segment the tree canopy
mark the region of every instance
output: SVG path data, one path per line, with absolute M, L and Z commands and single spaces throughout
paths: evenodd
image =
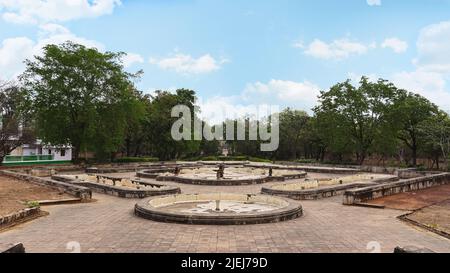
M 355 85 L 349 80 L 335 84 L 330 89 L 321 92 L 312 115 L 302 109 L 287 108 L 279 113 L 280 136 L 278 150 L 270 152 L 261 152 L 261 131 L 257 132 L 256 139 L 211 141 L 197 139 L 176 141 L 171 134 L 171 128 L 178 119 L 171 116 L 173 106 L 185 105 L 192 111 L 191 119 L 209 129 L 213 125 L 199 119 L 199 109 L 196 104 L 196 91 L 188 89 L 179 89 L 174 92 L 160 90 L 151 95 L 138 90 L 135 84 L 142 71 L 133 74 L 126 71 L 122 64 L 123 53 L 103 52 L 70 42 L 57 45 L 49 45 L 43 48 L 43 54 L 26 61 L 26 69 L 20 78 L 20 84 L 12 85 L 0 84 L 0 97 L 2 120 L 0 147 L 0 158 L 30 139 L 33 127 L 38 137 L 45 143 L 56 145 L 72 145 L 74 158 L 92 151 L 98 160 L 109 160 L 120 154 L 129 157 L 151 156 L 163 160 L 194 158 L 210 155 L 220 155 L 222 145 L 227 144 L 232 155 L 242 155 L 277 160 L 312 160 L 324 162 L 364 164 L 368 160 L 382 162 L 392 160 L 416 167 L 422 159 L 433 159 L 433 166 L 438 167 L 442 159 L 446 166 L 450 152 L 450 116 L 425 98 L 409 91 L 397 88 L 394 84 L 382 79 L 371 81 L 365 76 Z M 250 126 L 269 124 L 271 119 L 251 120 L 244 116 L 239 120 L 225 122 L 223 134 L 227 133 L 227 125 L 234 124 L 238 128 L 244 128 L 247 137 L 250 132 Z M 19 133 L 18 128 L 22 128 L 21 139 L 11 137 Z
M 35 112 L 36 126 L 39 136 L 43 141 L 55 145 L 64 145 L 71 144 L 75 150 L 73 154 L 76 160 L 79 153 L 87 150 L 95 151 L 98 157 L 110 157 L 122 143 L 125 135 L 125 130 L 131 116 L 137 118 L 136 105 L 138 101 L 132 79 L 135 75 L 125 72 L 121 63 L 122 53 L 100 52 L 94 48 L 90 48 L 70 42 L 59 45 L 48 45 L 44 47 L 42 56 L 35 56 L 35 60 L 26 60 L 26 70 L 21 77 L 23 85 L 30 93 L 33 100 L 33 108 Z
M 27 95 L 17 84 L 9 82 L 0 82 L 0 163 L 3 162 L 4 157 L 23 144 L 34 142 L 35 138 L 34 132 L 33 121 L 30 114 Z

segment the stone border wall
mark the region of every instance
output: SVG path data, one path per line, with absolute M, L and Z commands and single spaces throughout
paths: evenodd
M 134 182 L 144 185 L 154 187 L 151 189 L 128 189 L 121 187 L 90 182 L 85 182 L 80 180 L 72 179 L 62 176 L 53 176 L 52 179 L 62 181 L 73 184 L 78 185 L 89 188 L 93 191 L 97 193 L 110 195 L 122 198 L 133 198 L 140 199 L 153 196 L 176 194 L 182 193 L 180 187 L 175 187 L 150 183 L 143 181 L 139 181 L 135 180 Z
M 270 168 L 281 170 L 295 170 L 307 172 L 319 173 L 323 173 L 346 174 L 353 174 L 361 172 L 361 170 L 360 169 L 350 168 L 342 168 L 328 167 L 314 166 L 292 165 L 288 166 L 276 165 L 271 164 L 264 166 L 266 165 L 259 164 L 249 163 L 251 164 L 247 164 L 243 165 L 246 167 L 255 168 L 266 168 L 264 169 Z
M 28 208 L 18 211 L 14 213 L 3 216 L 0 217 L 0 230 L 6 228 L 10 227 L 16 224 L 28 219 L 28 218 L 32 218 L 37 216 L 40 215 L 41 211 L 39 207 L 34 207 L 36 208 Z
M 293 202 L 286 200 L 289 204 L 287 207 L 271 211 L 256 213 L 247 213 L 232 215 L 228 214 L 218 215 L 198 214 L 169 212 L 163 211 L 150 205 L 150 199 L 145 199 L 135 205 L 135 215 L 142 218 L 159 222 L 174 223 L 198 225 L 244 225 L 253 224 L 274 223 L 296 219 L 303 216 L 303 209 L 301 205 L 293 203 Z
M 220 180 L 213 180 L 192 178 L 188 178 L 176 176 L 159 176 L 155 179 L 158 181 L 167 181 L 180 183 L 185 184 L 197 185 L 212 186 L 229 186 L 250 185 L 254 185 L 277 181 L 283 182 L 287 179 L 284 177 L 266 177 L 251 179 L 242 179 L 228 180 L 224 179 Z
M 314 189 L 302 190 L 291 191 L 285 190 L 281 190 L 273 189 L 269 187 L 263 187 L 260 191 L 264 194 L 279 196 L 296 200 L 316 200 L 326 198 L 328 198 L 342 194 L 347 190 L 355 188 L 359 188 L 366 187 L 372 185 L 378 185 L 373 182 L 361 182 L 359 183 L 347 183 L 349 184 L 331 186 Z
M 92 197 L 92 191 L 88 188 L 67 183 L 58 181 L 51 179 L 31 176 L 31 175 L 14 172 L 13 171 L 1 170 L 0 175 L 4 175 L 10 177 L 24 181 L 36 184 L 42 186 L 46 186 L 55 189 L 64 191 L 66 193 L 81 199 L 82 200 L 90 200 Z
M 142 164 L 130 163 L 132 164 L 123 163 L 125 164 L 115 164 L 111 166 L 102 166 L 94 167 L 96 166 L 86 168 L 85 172 L 92 174 L 99 173 L 97 174 L 110 173 L 132 172 L 136 172 L 140 170 L 153 170 L 163 172 L 169 171 L 173 171 L 177 165 L 184 168 L 189 168 L 202 167 L 202 164 L 194 163 L 179 164 L 175 163 L 164 163 Z
M 306 172 L 301 172 L 292 174 L 288 174 L 280 176 L 263 177 L 259 178 L 251 179 L 239 179 L 229 180 L 225 179 L 217 180 L 208 179 L 192 178 L 182 177 L 171 175 L 173 176 L 162 176 L 161 173 L 166 172 L 174 172 L 176 168 L 172 167 L 162 167 L 158 168 L 154 168 L 142 170 L 136 172 L 136 176 L 142 178 L 154 179 L 158 181 L 167 181 L 180 183 L 185 184 L 199 185 L 212 186 L 228 186 L 249 185 L 253 185 L 260 184 L 277 181 L 283 181 L 291 179 L 298 179 L 305 178 L 307 174 Z M 186 166 L 182 165 L 181 168 L 183 169 L 200 168 L 205 166 L 200 166 L 194 165 Z M 244 168 L 253 168 L 253 166 L 249 166 L 241 164 L 238 165 Z M 257 168 L 263 168 L 268 169 L 268 166 L 259 166 L 258 164 Z M 272 169 L 284 169 L 280 166 L 279 167 L 275 167 Z M 206 167 L 214 165 L 215 163 L 210 165 L 206 165 Z M 285 168 L 288 170 L 295 170 L 293 169 Z M 231 166 L 237 166 L 236 164 Z
M 407 223 L 411 224 L 429 231 L 435 233 L 448 239 L 450 239 L 450 234 L 442 230 L 437 229 L 422 223 L 416 221 L 409 218 L 408 217 L 416 212 L 416 211 L 401 215 L 397 217 L 397 218 Z
M 367 201 L 387 196 L 398 194 L 400 193 L 414 191 L 450 183 L 450 173 L 442 173 L 423 177 L 414 178 L 397 182 L 390 183 L 367 187 L 358 189 L 348 190 L 344 193 L 344 198 L 343 203 L 346 205 L 350 205 L 359 203 L 363 203 Z

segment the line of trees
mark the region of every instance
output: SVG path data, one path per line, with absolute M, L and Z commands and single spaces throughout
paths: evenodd
M 310 116 L 305 112 L 286 108 L 280 115 L 280 148 L 269 157 L 283 160 L 308 159 L 324 162 L 360 164 L 364 164 L 368 159 L 377 160 L 376 164 L 384 164 L 390 160 L 410 166 L 417 166 L 419 157 L 432 161 L 432 167 L 439 168 L 442 160 L 447 167 L 447 161 L 450 155 L 450 119 L 448 114 L 422 96 L 398 88 L 388 81 L 380 79 L 376 82 L 370 82 L 367 77 L 362 77 L 357 87 L 348 80 L 333 86 L 327 91 L 322 91 L 319 97 L 319 104 L 313 109 L 314 115 Z M 265 156 L 256 149 L 248 150 L 251 146 L 241 147 L 237 143 L 234 147 L 240 152 L 244 150 L 254 156 Z
M 44 48 L 42 55 L 26 61 L 26 69 L 17 82 L 0 84 L 0 109 L 2 118 L 0 132 L 0 159 L 22 144 L 32 142 L 36 137 L 53 145 L 72 145 L 74 160 L 78 161 L 87 158 L 88 153 L 93 153 L 98 161 L 114 160 L 117 155 L 132 157 L 151 156 L 166 160 L 212 155 L 219 155 L 220 141 L 174 141 L 171 136 L 171 128 L 176 119 L 171 117 L 172 107 L 181 104 L 186 105 L 195 113 L 196 94 L 192 90 L 180 89 L 175 92 L 158 91 L 153 95 L 144 94 L 136 88 L 135 83 L 142 75 L 142 71 L 133 74 L 125 71 L 121 60 L 124 53 L 103 52 L 70 42 L 59 45 L 49 45 Z M 416 167 L 419 158 L 430 159 L 437 168 L 443 161 L 446 167 L 450 151 L 450 117 L 424 97 L 398 88 L 391 83 L 382 79 L 371 83 L 365 76 L 355 87 L 349 80 L 335 85 L 320 94 L 318 106 L 314 108 L 312 117 L 307 112 L 288 108 L 280 113 L 280 146 L 276 152 L 260 152 L 260 141 L 228 141 L 232 154 L 283 160 L 305 160 L 362 163 L 376 159 L 380 165 L 392 159 Z M 198 118 L 197 112 L 192 118 Z M 247 122 L 243 119 L 235 122 Z

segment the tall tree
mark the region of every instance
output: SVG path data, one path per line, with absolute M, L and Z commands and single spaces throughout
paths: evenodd
M 25 92 L 14 83 L 4 82 L 0 82 L 0 164 L 2 164 L 4 157 L 20 146 L 27 143 L 31 144 L 35 141 L 34 132 L 32 125 L 32 121 L 30 117 L 30 108 L 28 104 L 28 100 Z
M 307 132 L 308 126 L 308 122 L 310 118 L 306 112 L 302 111 L 294 110 L 288 108 L 280 113 L 280 144 L 279 148 L 276 153 L 276 157 L 280 159 L 296 159 L 300 157 L 305 154 L 306 150 L 305 146 L 306 142 Z
M 186 89 L 178 89 L 175 94 L 167 91 L 157 91 L 155 96 L 153 96 L 150 105 L 146 120 L 152 154 L 163 160 L 176 159 L 185 156 L 189 156 L 195 154 L 199 149 L 200 145 L 200 141 L 190 140 L 175 141 L 172 137 L 171 132 L 172 126 L 177 119 L 171 117 L 171 112 L 173 107 L 179 105 L 185 105 L 191 109 L 192 121 L 197 118 L 194 108 L 196 99 L 194 91 Z
M 32 96 L 35 113 L 38 136 L 45 142 L 55 145 L 72 145 L 74 159 L 77 160 L 80 153 L 89 150 L 94 151 L 98 157 L 108 157 L 122 145 L 127 124 L 128 113 L 133 112 L 133 106 L 136 99 L 132 79 L 138 75 L 125 72 L 121 60 L 123 53 L 101 52 L 94 48 L 90 48 L 70 42 L 59 45 L 48 45 L 44 47 L 42 56 L 35 56 L 35 60 L 26 60 L 26 70 L 21 77 L 22 82 Z
M 448 164 L 448 160 L 450 156 L 450 118 L 448 114 L 442 111 L 441 110 L 438 114 L 431 117 L 425 121 L 421 123 L 418 129 L 423 137 L 424 146 L 426 146 L 426 152 L 430 153 L 435 156 L 434 162 L 439 170 L 439 159 L 443 158 L 445 167 L 449 167 Z
M 324 134 L 330 134 L 334 138 L 328 140 L 328 145 L 331 150 L 346 150 L 350 147 L 355 152 L 358 163 L 363 164 L 370 151 L 374 148 L 374 144 L 378 137 L 387 137 L 386 133 L 381 130 L 387 121 L 386 116 L 395 98 L 397 89 L 393 84 L 381 79 L 376 82 L 370 82 L 367 77 L 362 77 L 358 87 L 353 86 L 348 79 L 346 82 L 335 84 L 328 92 L 321 92 L 319 99 L 321 104 L 314 109 L 316 115 L 319 120 L 317 125 L 326 125 L 321 129 Z
M 397 137 L 411 150 L 412 158 L 412 165 L 416 167 L 419 148 L 423 143 L 423 139 L 424 135 L 422 130 L 420 128 L 424 122 L 431 119 L 433 116 L 437 115 L 439 111 L 437 106 L 433 104 L 427 99 L 419 95 L 405 91 L 401 91 L 394 104 L 390 116 L 390 123 L 398 126 L 398 132 Z

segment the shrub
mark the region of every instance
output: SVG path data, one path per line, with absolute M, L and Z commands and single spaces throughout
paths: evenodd
M 243 161 L 262 162 L 268 163 L 272 162 L 271 160 L 263 158 L 244 156 L 241 155 L 237 156 L 227 156 L 229 157 L 221 156 L 213 156 L 195 157 L 187 158 L 184 160 L 191 161 Z
M 114 161 L 117 163 L 131 163 L 148 162 L 158 162 L 159 160 L 158 158 L 150 157 L 122 157 L 124 158 L 119 158 Z
M 317 161 L 313 159 L 299 159 L 294 162 L 305 164 L 309 164 L 316 163 Z
M 249 159 L 247 160 L 254 162 L 270 163 L 273 162 L 269 159 L 254 157 L 249 157 Z
M 39 208 L 40 206 L 39 202 L 35 201 L 28 201 L 26 204 L 27 207 L 30 208 Z

